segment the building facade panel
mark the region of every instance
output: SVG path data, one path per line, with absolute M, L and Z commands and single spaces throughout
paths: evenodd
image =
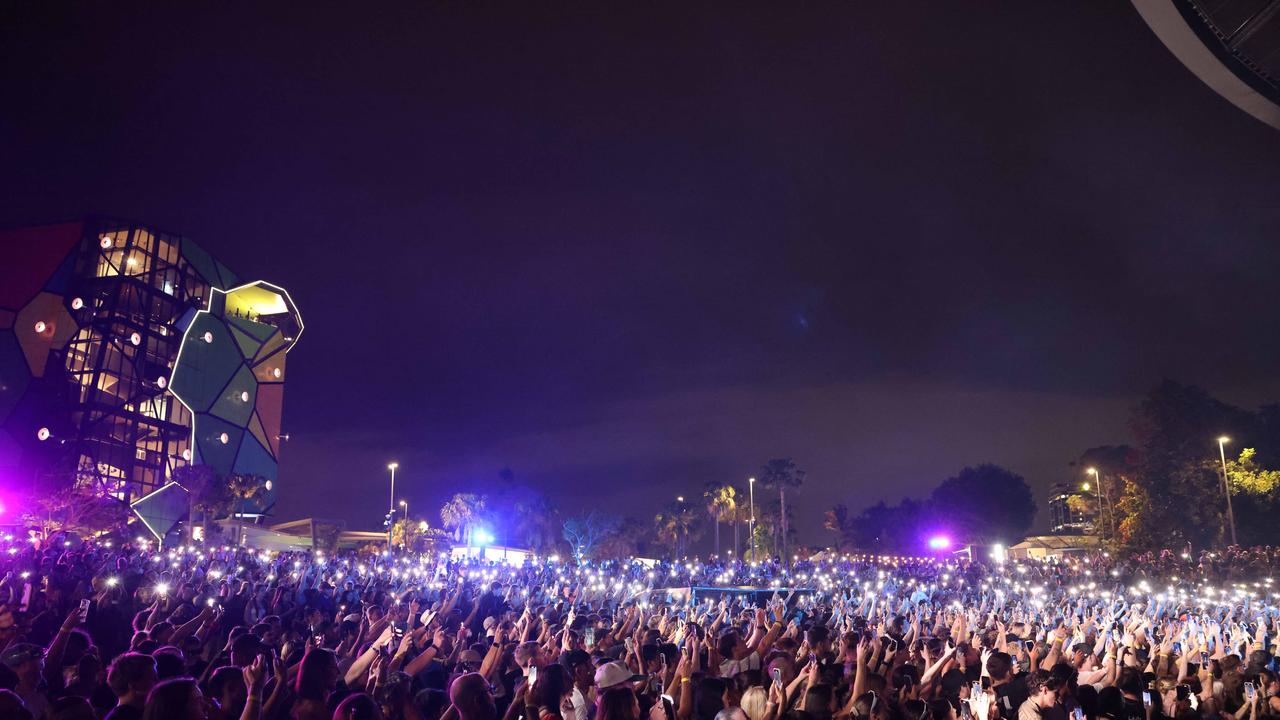
M 0 231 L 0 245 L 14 261 L 0 266 L 0 475 L 7 491 L 43 492 L 70 485 L 131 502 L 169 484 L 176 469 L 192 462 L 208 464 L 218 476 L 248 471 L 274 486 L 278 474 L 279 394 L 273 395 L 277 423 L 272 436 L 258 419 L 261 401 L 257 375 L 264 347 L 270 345 L 283 356 L 301 332 L 301 318 L 282 288 L 259 282 L 237 287 L 236 275 L 192 241 L 138 222 L 97 218 L 74 223 Z M 271 495 L 246 511 L 261 512 L 272 503 Z M 283 379 L 267 368 L 268 379 L 277 386 Z M 218 334 L 218 343 L 208 343 L 206 333 Z

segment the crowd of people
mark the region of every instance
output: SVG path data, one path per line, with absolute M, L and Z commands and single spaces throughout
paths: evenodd
M 1191 552 L 1190 548 L 1125 559 L 1102 552 L 1049 561 L 828 554 L 793 563 L 714 560 L 577 562 L 548 557 L 509 562 L 431 554 L 284 552 L 194 545 L 160 548 L 153 542 L 85 542 L 71 537 L 29 543 L 9 538 L 0 555 L 0 720 L 330 720 L 1045 720 L 1249 719 L 1280 716 L 1280 612 L 1270 586 L 1280 553 L 1270 548 Z

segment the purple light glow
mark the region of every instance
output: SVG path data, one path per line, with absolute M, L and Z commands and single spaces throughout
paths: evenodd
M 951 540 L 947 536 L 939 535 L 928 538 L 928 547 L 933 550 L 943 550 L 948 549 L 951 545 Z

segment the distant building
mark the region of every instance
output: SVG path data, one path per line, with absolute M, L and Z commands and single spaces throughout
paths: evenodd
M 1015 545 L 1008 548 L 1008 557 L 1015 560 L 1036 560 L 1061 559 L 1074 555 L 1102 550 L 1101 539 L 1094 535 L 1050 535 L 1048 536 L 1032 536 Z
M 1079 535 L 1093 532 L 1098 498 L 1089 486 L 1076 483 L 1058 483 L 1051 488 L 1049 502 L 1050 527 L 1052 533 L 1059 535 Z
M 245 283 L 191 240 L 138 223 L 111 219 L 90 220 L 0 232 L 4 258 L 0 265 L 0 475 L 13 481 L 6 486 L 38 492 L 72 485 L 130 502 L 167 484 L 180 466 L 203 463 L 219 474 L 256 474 L 266 480 L 266 498 L 244 512 L 261 512 L 273 503 L 280 448 L 285 357 L 302 331 L 301 318 L 285 290 L 264 282 Z
M 1272 0 L 1132 0 L 1141 17 L 1170 51 L 1203 82 L 1233 104 L 1263 122 L 1280 129 L 1280 4 Z

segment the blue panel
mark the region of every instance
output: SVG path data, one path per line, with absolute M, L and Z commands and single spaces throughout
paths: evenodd
M 219 397 L 210 410 L 211 413 L 238 426 L 247 428 L 253 411 L 256 398 L 257 383 L 251 370 L 246 365 L 241 365 L 239 370 L 222 391 Z
M 231 473 L 240 444 L 245 431 L 241 428 L 208 414 L 200 413 L 195 416 L 194 434 L 202 463 L 212 469 L 216 474 L 227 475 Z M 224 432 L 228 436 L 228 442 L 224 444 L 219 439 Z
M 66 294 L 74 270 L 76 258 L 78 254 L 78 247 L 69 252 L 67 256 L 44 287 L 46 291 L 61 295 Z
M 187 328 L 199 312 L 196 308 L 188 308 L 174 325 L 179 334 L 185 333 Z
M 242 443 L 234 465 L 234 473 L 239 474 L 250 474 L 257 475 L 270 480 L 274 480 L 277 473 L 277 465 L 270 455 L 257 441 L 252 435 L 246 435 Z
M 222 286 L 220 288 L 226 290 L 234 287 L 238 284 L 238 280 L 233 272 L 220 262 L 215 259 L 215 263 L 221 278 Z
M 192 241 L 186 238 L 181 239 L 181 255 L 203 278 L 210 286 L 220 289 L 227 289 L 221 285 L 221 279 L 218 274 L 217 265 L 213 258 L 202 248 Z
M 159 539 L 163 539 L 186 514 L 189 508 L 188 492 L 178 484 L 172 483 L 134 502 L 131 507 L 147 528 Z
M 244 367 L 243 358 L 229 328 L 220 320 L 206 313 L 197 316 L 185 338 L 171 379 L 170 390 L 194 411 L 208 411 L 218 399 L 227 384 L 240 368 Z M 202 338 L 206 332 L 211 334 L 212 342 L 207 342 Z

